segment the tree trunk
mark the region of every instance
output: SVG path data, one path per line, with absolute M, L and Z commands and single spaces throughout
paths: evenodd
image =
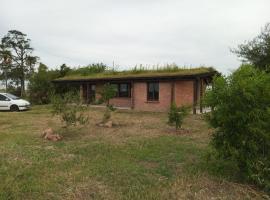
M 8 81 L 7 78 L 7 69 L 4 70 L 5 78 L 5 90 L 7 94 Z
M 23 77 L 21 80 L 21 96 L 22 98 L 25 94 L 25 83 Z
M 22 98 L 25 94 L 25 84 L 24 69 L 24 55 L 22 52 L 21 61 L 21 81 L 20 79 L 21 83 L 21 96 Z

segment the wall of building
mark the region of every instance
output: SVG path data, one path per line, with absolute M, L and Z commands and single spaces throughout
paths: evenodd
M 191 106 L 193 105 L 194 95 L 194 85 L 193 87 L 194 82 L 191 80 L 183 80 L 179 81 L 176 81 L 175 84 L 175 95 L 174 93 L 175 99 L 174 97 L 176 105 L 179 106 L 186 105 Z
M 171 89 L 172 87 L 171 82 L 160 82 L 159 85 L 159 101 L 147 101 L 147 83 L 145 82 L 135 82 L 134 85 L 134 93 L 133 91 L 134 97 L 134 109 L 136 110 L 149 111 L 168 111 L 169 108 L 171 104 Z
M 117 107 L 126 107 L 128 108 L 132 106 L 131 103 L 131 98 L 122 97 L 120 98 L 114 98 L 110 100 L 110 104 L 111 104 Z
M 159 82 L 159 101 L 147 101 L 147 82 L 134 82 L 133 87 L 131 93 L 133 96 L 133 109 L 140 111 L 157 111 L 161 112 L 168 111 L 173 100 L 178 106 L 183 105 L 188 105 L 192 106 L 194 99 L 194 80 L 180 80 L 174 82 L 174 85 L 172 81 L 164 82 Z M 110 100 L 111 104 L 118 107 L 132 107 L 132 98 L 118 97 L 119 98 L 114 98 Z M 100 93 L 104 84 L 99 82 L 96 86 L 96 99 L 100 99 Z M 173 86 L 174 88 L 174 93 L 172 97 Z

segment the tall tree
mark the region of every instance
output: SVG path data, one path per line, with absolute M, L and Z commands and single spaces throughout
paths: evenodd
M 10 30 L 2 39 L 2 45 L 6 46 L 10 51 L 12 54 L 12 65 L 10 65 L 10 70 L 12 74 L 12 78 L 16 80 L 16 79 L 20 82 L 21 90 L 21 95 L 22 97 L 25 93 L 25 80 L 29 78 L 30 74 L 32 73 L 34 69 L 34 65 L 37 61 L 37 57 L 32 56 L 33 49 L 30 44 L 30 39 L 27 38 L 27 35 L 19 31 L 15 30 Z
M 7 92 L 7 85 L 8 83 L 7 84 L 8 77 L 7 79 L 8 68 L 10 68 L 11 61 L 12 57 L 11 52 L 8 50 L 7 49 L 4 45 L 0 44 L 0 70 L 1 74 L 0 76 L 5 79 L 5 88 Z
M 243 62 L 247 62 L 252 64 L 257 68 L 265 71 L 270 72 L 270 23 L 267 23 L 261 33 L 261 34 L 254 38 L 254 39 L 243 44 L 240 44 L 237 49 L 233 49 L 232 52 L 236 53 L 237 56 L 241 58 Z

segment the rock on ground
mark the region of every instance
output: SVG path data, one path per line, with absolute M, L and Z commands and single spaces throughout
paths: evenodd
M 59 134 L 55 134 L 53 130 L 50 128 L 48 128 L 44 130 L 42 134 L 42 138 L 46 139 L 47 140 L 54 141 L 58 141 L 62 139 L 62 138 Z

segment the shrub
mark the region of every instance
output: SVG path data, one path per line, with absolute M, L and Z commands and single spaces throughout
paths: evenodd
M 106 122 L 110 120 L 111 116 L 111 111 L 113 111 L 116 109 L 109 103 L 110 99 L 111 99 L 116 96 L 117 91 L 116 87 L 113 85 L 109 84 L 105 84 L 100 94 L 101 94 L 101 98 L 100 100 L 103 104 L 103 102 L 106 103 L 106 110 L 103 117 L 103 122 Z
M 86 107 L 84 106 L 80 103 L 79 95 L 80 94 L 72 92 L 68 92 L 70 93 L 66 93 L 63 95 L 53 95 L 51 99 L 52 103 L 52 111 L 53 115 L 59 115 L 66 126 L 74 125 L 74 126 L 78 124 L 84 125 L 84 124 L 88 123 L 89 119 L 85 114 Z
M 54 90 L 54 86 L 51 81 L 55 78 L 57 77 L 57 73 L 53 71 L 49 71 L 47 66 L 41 63 L 40 64 L 37 72 L 33 74 L 29 81 L 29 87 L 28 85 L 29 92 L 29 96 L 31 103 L 38 104 L 48 104 L 50 101 L 50 96 L 53 92 Z
M 178 106 L 174 103 L 173 102 L 170 108 L 170 110 L 168 114 L 169 121 L 167 122 L 171 125 L 174 125 L 176 129 L 176 130 L 182 127 L 182 125 L 184 118 L 188 115 L 190 108 L 191 107 L 184 106 L 176 107 Z
M 227 77 L 216 77 L 214 80 L 212 89 L 206 93 L 205 103 L 214 109 L 207 117 L 212 127 L 215 128 L 211 143 L 217 151 L 219 155 L 227 159 L 237 160 L 236 161 L 242 175 L 245 179 L 250 180 L 270 191 L 270 104 L 270 76 L 264 72 L 260 71 L 249 65 L 243 65 L 231 75 Z

